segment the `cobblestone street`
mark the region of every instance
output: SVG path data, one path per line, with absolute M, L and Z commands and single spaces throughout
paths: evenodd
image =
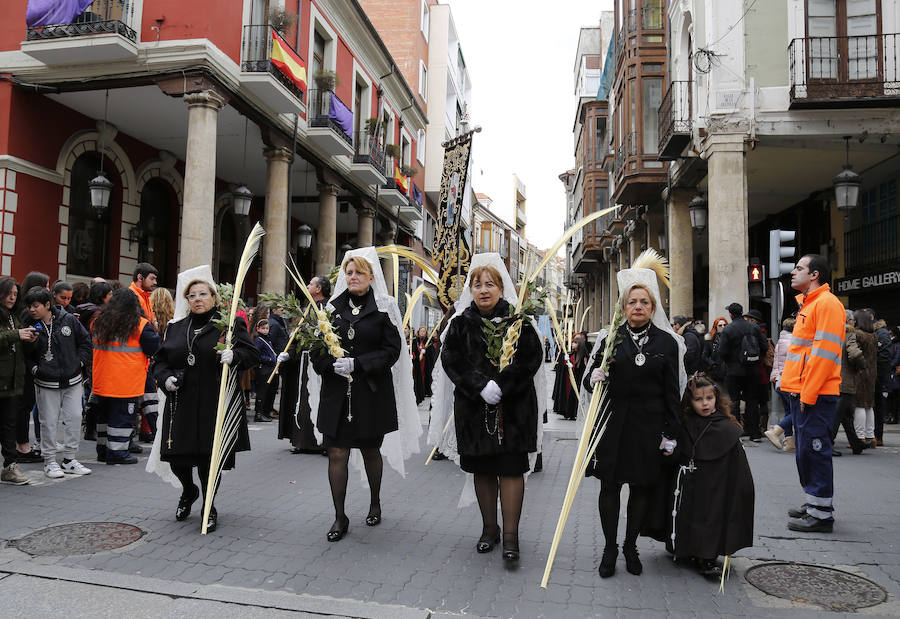
M 406 480 L 386 467 L 382 495 L 384 522 L 376 528 L 363 525 L 369 497 L 352 470 L 348 501 L 350 532 L 341 543 L 329 544 L 324 538 L 333 518 L 323 456 L 289 454 L 288 443 L 275 441 L 273 424 L 251 424 L 253 451 L 239 456 L 237 469 L 225 475 L 217 501 L 219 530 L 203 538 L 199 533 L 199 502 L 187 522 L 173 520 L 179 491 L 144 471 L 145 453 L 139 466 L 104 466 L 91 457 L 92 443 L 82 442 L 84 463 L 94 469 L 92 476 L 52 481 L 44 478 L 39 465 L 26 465 L 33 486 L 3 486 L 0 538 L 11 541 L 49 525 L 83 522 L 119 522 L 138 526 L 147 533 L 141 540 L 116 551 L 74 556 L 31 556 L 5 544 L 0 553 L 0 596 L 11 603 L 10 616 L 48 616 L 63 598 L 70 616 L 281 616 L 268 609 L 352 617 L 454 615 L 506 617 L 660 616 L 811 616 L 818 607 L 767 596 L 743 578 L 748 567 L 764 561 L 796 561 L 836 567 L 869 578 L 887 591 L 889 600 L 860 613 L 900 616 L 900 534 L 896 528 L 900 483 L 895 473 L 900 463 L 900 433 L 889 425 L 884 448 L 835 460 L 837 523 L 833 535 L 794 535 L 787 530 L 785 512 L 802 497 L 793 458 L 764 443 L 745 443 L 756 482 L 756 546 L 738 554 L 724 594 L 691 570 L 674 564 L 658 543 L 643 539 L 638 542 L 645 569 L 641 578 L 626 574 L 623 564 L 612 579 L 601 581 L 595 572 L 603 539 L 596 513 L 597 481 L 585 480 L 574 506 L 547 590 L 539 587 L 575 447 L 574 425 L 551 415 L 544 441 L 544 470 L 528 479 L 521 529 L 521 569 L 505 571 L 499 551 L 482 556 L 473 549 L 481 528 L 477 507 L 456 509 L 465 476 L 446 460 L 422 467 L 428 450 L 408 461 Z

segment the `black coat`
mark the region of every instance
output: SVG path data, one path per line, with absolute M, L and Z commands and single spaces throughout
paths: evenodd
M 167 378 L 183 372 L 178 390 L 174 393 L 166 392 L 167 397 L 162 419 L 161 461 L 197 460 L 201 456 L 207 457 L 211 455 L 222 367 L 215 347 L 223 333 L 212 323 L 219 310 L 213 309 L 205 315 L 190 314 L 185 318 L 170 324 L 166 330 L 164 341 L 155 355 L 152 372 L 159 386 L 164 389 Z M 234 354 L 231 371 L 238 372 L 258 366 L 259 356 L 242 320 L 236 320 L 232 342 Z M 245 451 L 250 449 L 246 417 L 241 414 L 236 447 L 225 459 L 225 468 L 233 468 L 234 451 Z M 188 347 L 187 335 L 202 325 L 201 330 L 190 346 L 197 360 L 194 366 L 187 366 Z
M 619 340 L 609 367 L 609 421 L 586 473 L 606 482 L 653 486 L 661 479 L 664 455 L 659 446 L 663 436 L 675 439 L 680 427 L 679 411 L 678 348 L 675 339 L 651 323 L 648 342 L 642 348 L 647 362 L 642 366 L 635 365 L 634 358 L 638 351 L 624 325 L 619 328 Z M 602 361 L 602 354 L 598 352 L 593 366 L 585 372 L 584 386 L 591 392 L 590 374 Z M 605 346 L 605 339 L 596 346 Z
M 565 356 L 563 352 L 559 349 L 554 367 L 554 383 L 552 392 L 553 406 L 553 413 L 565 414 L 567 401 L 565 389 L 565 382 L 568 378 L 566 369 Z
M 288 352 L 290 358 L 279 365 L 279 373 L 281 380 L 281 394 L 279 402 L 278 439 L 289 439 L 294 447 L 307 448 L 311 449 L 316 447 L 316 441 L 312 428 L 310 412 L 308 384 L 309 366 L 309 355 L 298 350 L 296 346 L 292 346 Z M 326 304 L 323 300 L 316 304 L 321 308 Z
M 505 453 L 536 452 L 538 407 L 533 381 L 533 377 L 542 364 L 543 351 L 538 335 L 526 320 L 523 324 L 515 355 L 510 365 L 501 372 L 488 361 L 486 343 L 483 337 L 482 317 L 474 302 L 451 322 L 442 347 L 441 360 L 447 376 L 454 384 L 454 411 L 458 450 L 463 456 L 481 456 Z M 499 406 L 502 422 L 503 438 L 501 443 L 486 430 L 485 403 L 479 394 L 491 379 L 500 387 L 503 395 Z M 488 318 L 505 317 L 509 314 L 509 304 L 501 298 Z
M 563 364 L 562 385 L 562 390 L 566 395 L 565 414 L 565 418 L 570 419 L 575 419 L 579 411 L 580 391 L 578 391 L 572 386 L 572 382 L 568 372 L 568 365 Z M 588 359 L 587 354 L 582 357 L 580 362 L 576 361 L 577 355 L 570 355 L 570 359 L 573 365 L 572 370 L 574 377 L 576 386 L 581 386 Z
M 690 322 L 685 327 L 682 332 L 686 347 L 684 360 L 685 370 L 688 376 L 700 369 L 703 340 L 694 327 L 694 323 Z
M 721 383 L 726 377 L 726 369 L 719 350 L 719 343 L 720 333 L 710 339 L 704 341 L 703 351 L 701 358 L 701 369 L 716 381 Z
M 732 322 L 725 327 L 719 337 L 719 347 L 720 355 L 725 364 L 727 377 L 756 376 L 759 371 L 758 367 L 768 350 L 768 341 L 758 325 L 741 317 L 735 317 Z M 760 361 L 752 364 L 743 364 L 740 359 L 741 347 L 741 342 L 744 336 L 750 336 L 757 339 L 760 356 Z
M 348 357 L 354 359 L 351 388 L 350 432 L 356 439 L 375 439 L 398 429 L 397 411 L 391 369 L 401 355 L 402 343 L 400 335 L 387 314 L 378 310 L 371 288 L 362 298 L 363 305 L 359 314 L 354 317 L 349 306 L 349 291 L 345 291 L 333 301 L 332 324 Z M 313 366 L 322 379 L 319 407 L 316 426 L 324 436 L 336 437 L 342 420 L 345 425 L 348 411 L 347 379 L 333 372 L 334 358 L 322 349 L 315 349 L 310 355 Z M 349 339 L 347 333 L 352 324 L 355 332 L 353 340 Z M 353 303 L 358 304 L 361 300 L 355 297 Z
M 25 346 L 27 369 L 37 385 L 47 388 L 64 388 L 81 383 L 84 374 L 90 374 L 92 362 L 92 344 L 90 336 L 76 317 L 58 306 L 51 306 L 52 322 L 52 342 L 48 342 L 48 331 L 45 325 L 41 324 L 38 333 L 38 340 Z M 49 361 L 44 356 L 48 350 L 48 343 L 53 357 Z M 25 326 L 35 327 L 36 321 L 28 319 Z
M 679 464 L 687 466 L 693 460 L 695 471 L 686 470 L 681 474 L 680 503 L 675 521 L 675 553 L 677 557 L 694 557 L 711 560 L 753 546 L 754 500 L 754 482 L 740 439 L 742 430 L 723 414 L 714 413 L 706 418 L 692 414 L 686 419 L 679 437 L 675 456 Z
M 425 342 L 417 337 L 412 340 L 411 350 L 413 381 L 415 394 L 417 403 L 421 403 L 430 391 L 430 374 L 428 366 L 428 348 L 424 347 Z

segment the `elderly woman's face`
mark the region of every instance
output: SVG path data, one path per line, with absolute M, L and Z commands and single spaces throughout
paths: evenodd
M 652 301 L 647 291 L 642 288 L 635 288 L 630 292 L 625 304 L 625 316 L 629 324 L 633 327 L 639 327 L 643 326 L 649 322 L 652 312 Z
M 195 314 L 202 314 L 208 312 L 213 308 L 215 301 L 210 289 L 206 284 L 196 283 L 190 287 L 186 296 L 191 312 Z
M 374 278 L 371 274 L 358 269 L 353 261 L 347 263 L 345 270 L 346 279 L 348 288 L 351 293 L 357 295 L 362 295 L 367 292 Z
M 501 293 L 501 289 L 499 285 L 493 281 L 490 275 L 487 271 L 483 271 L 477 279 L 471 283 L 471 291 L 477 308 L 482 312 L 491 312 L 499 300 Z

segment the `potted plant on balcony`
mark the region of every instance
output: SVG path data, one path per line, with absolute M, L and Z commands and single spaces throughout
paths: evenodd
M 378 123 L 378 118 L 376 117 L 366 118 L 365 125 L 366 133 L 369 135 L 375 135 L 377 131 Z
M 269 12 L 268 17 L 269 24 L 283 37 L 287 30 L 293 26 L 297 19 L 296 15 L 288 12 L 283 8 L 274 8 Z
M 400 153 L 399 145 L 394 144 L 387 144 L 385 147 L 385 153 L 386 155 L 395 159 L 399 157 Z
M 337 74 L 335 71 L 327 70 L 321 70 L 314 75 L 314 80 L 316 85 L 320 90 L 331 91 L 333 92 L 339 83 Z
M 406 166 L 401 166 L 401 174 L 407 177 L 414 177 L 418 173 L 418 169 L 414 167 Z

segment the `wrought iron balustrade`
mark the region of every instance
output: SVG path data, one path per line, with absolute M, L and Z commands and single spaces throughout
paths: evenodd
M 895 216 L 868 223 L 852 230 L 847 231 L 844 236 L 845 265 L 847 272 L 856 272 L 869 270 L 875 268 L 896 265 L 900 262 L 900 216 Z
M 54 24 L 27 28 L 26 37 L 28 41 L 53 39 L 114 33 L 133 41 L 137 41 L 137 36 L 134 26 L 134 8 L 135 0 L 94 0 L 82 13 L 66 24 Z
M 384 145 L 379 135 L 370 133 L 368 130 L 356 131 L 353 161 L 355 163 L 366 163 L 376 168 L 382 175 L 385 174 L 385 158 Z
M 309 97 L 308 112 L 308 126 L 313 127 L 326 127 L 331 129 L 349 144 L 353 144 L 351 134 L 340 124 L 337 110 L 349 110 L 332 90 L 318 89 L 310 89 L 308 93 Z
M 293 81 L 271 61 L 273 42 L 273 34 L 277 32 L 269 25 L 247 25 L 243 27 L 241 62 L 241 70 L 245 72 L 257 72 L 268 73 L 272 75 L 301 101 L 304 101 L 304 90 Z M 282 44 L 296 54 L 296 50 L 280 36 Z M 302 62 L 302 57 L 298 55 Z
M 672 81 L 660 104 L 658 112 L 660 137 L 658 149 L 660 160 L 670 160 L 678 158 L 684 147 L 690 140 L 692 125 L 691 113 L 692 109 L 692 81 Z

